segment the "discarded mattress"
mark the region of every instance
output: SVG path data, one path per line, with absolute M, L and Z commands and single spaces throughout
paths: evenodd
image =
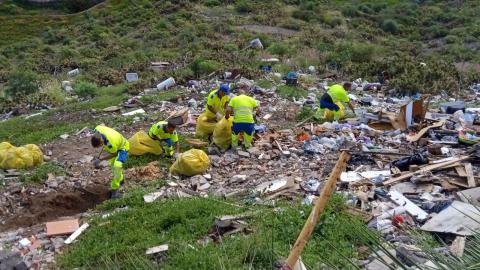
M 39 165 L 43 162 L 43 153 L 37 145 L 32 144 L 28 144 L 20 147 L 16 147 L 7 142 L 2 142 L 0 145 L 0 169 L 19 169 L 30 168 Z

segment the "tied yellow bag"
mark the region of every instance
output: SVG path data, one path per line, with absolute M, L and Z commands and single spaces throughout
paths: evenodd
M 20 169 L 33 167 L 42 163 L 43 163 L 43 153 L 37 145 L 32 144 L 28 144 L 24 146 L 20 147 L 16 147 L 7 142 L 2 142 L 0 145 L 0 169 Z
M 202 113 L 198 118 L 197 120 L 196 131 L 196 136 L 207 136 L 211 135 L 214 131 L 217 122 L 210 120 L 208 118 L 206 113 Z
M 149 153 L 156 155 L 158 155 L 162 154 L 163 150 L 161 146 L 158 141 L 153 140 L 145 131 L 140 131 L 136 133 L 128 140 L 128 141 L 130 145 L 129 154 L 131 155 L 138 156 L 143 155 Z
M 171 174 L 179 174 L 187 176 L 191 176 L 204 173 L 208 168 L 210 164 L 208 155 L 204 151 L 196 149 L 192 149 L 182 153 L 181 153 L 169 170 Z
M 233 117 L 231 117 L 227 120 L 228 119 L 223 118 L 219 121 L 215 127 L 213 134 L 213 141 L 216 145 L 222 149 L 228 149 L 231 144 L 231 138 L 233 121 Z

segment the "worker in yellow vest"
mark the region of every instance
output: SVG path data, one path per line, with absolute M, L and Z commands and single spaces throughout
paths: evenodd
M 178 141 L 179 141 L 178 135 L 176 131 L 176 126 L 173 122 L 161 121 L 151 126 L 148 135 L 154 140 L 158 140 L 162 146 L 163 149 L 166 155 L 170 157 L 174 156 L 174 152 L 178 154 L 180 149 Z M 176 144 L 176 152 L 174 149 L 174 144 Z
M 103 146 L 102 151 L 105 151 L 109 154 L 99 158 L 96 161 L 109 159 L 110 165 L 112 169 L 113 174 L 113 178 L 111 182 L 111 187 L 110 198 L 118 198 L 120 195 L 119 189 L 124 180 L 123 170 L 123 166 L 127 159 L 129 148 L 129 144 L 128 140 L 123 137 L 120 133 L 113 129 L 102 125 L 98 125 L 95 129 L 95 133 L 91 138 L 91 143 L 93 147 L 97 148 Z
M 225 115 L 225 111 L 229 98 L 230 88 L 228 84 L 221 84 L 219 88 L 212 91 L 208 94 L 207 99 L 207 105 L 205 113 L 208 119 L 214 121 L 218 121 Z
M 225 118 L 228 119 L 233 112 L 232 138 L 232 142 L 231 144 L 234 149 L 238 147 L 238 138 L 239 134 L 243 133 L 243 141 L 245 148 L 249 149 L 252 145 L 252 142 L 255 129 L 255 124 L 254 111 L 259 114 L 258 102 L 253 98 L 245 95 L 243 90 L 239 90 L 240 95 L 232 98 L 229 103 L 226 111 Z
M 351 87 L 351 83 L 346 81 L 343 85 L 337 84 L 330 86 L 327 92 L 323 94 L 323 95 L 320 99 L 320 106 L 317 111 L 316 115 L 320 117 L 324 112 L 325 110 L 333 112 L 333 116 L 334 120 L 338 121 L 344 114 L 343 109 L 342 102 L 347 103 L 349 107 L 355 115 L 354 107 L 351 102 L 347 92 Z

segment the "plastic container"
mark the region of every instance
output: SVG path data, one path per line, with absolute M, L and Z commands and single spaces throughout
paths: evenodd
M 175 81 L 173 77 L 172 77 L 168 78 L 169 79 L 163 81 L 157 85 L 157 89 L 160 90 L 168 89 L 169 88 L 175 85 L 176 82 Z

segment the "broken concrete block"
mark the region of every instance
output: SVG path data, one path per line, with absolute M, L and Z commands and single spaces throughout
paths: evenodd
M 64 140 L 68 138 L 70 136 L 67 134 L 62 134 L 64 135 L 60 135 L 60 138 Z
M 27 247 L 31 245 L 32 244 L 30 240 L 26 238 L 24 238 L 20 240 L 19 243 L 21 246 L 22 247 Z
M 78 219 L 69 219 L 71 220 L 66 220 L 46 223 L 47 236 L 52 236 L 70 234 L 72 233 L 79 228 L 79 223 Z
M 150 203 L 156 200 L 162 196 L 163 196 L 164 192 L 162 191 L 158 192 L 152 192 L 154 193 L 147 194 L 143 196 L 144 202 L 149 203 Z
M 156 254 L 156 253 L 168 251 L 169 247 L 168 248 L 168 244 L 163 244 L 165 245 L 162 245 L 150 248 L 146 251 L 146 255 Z

